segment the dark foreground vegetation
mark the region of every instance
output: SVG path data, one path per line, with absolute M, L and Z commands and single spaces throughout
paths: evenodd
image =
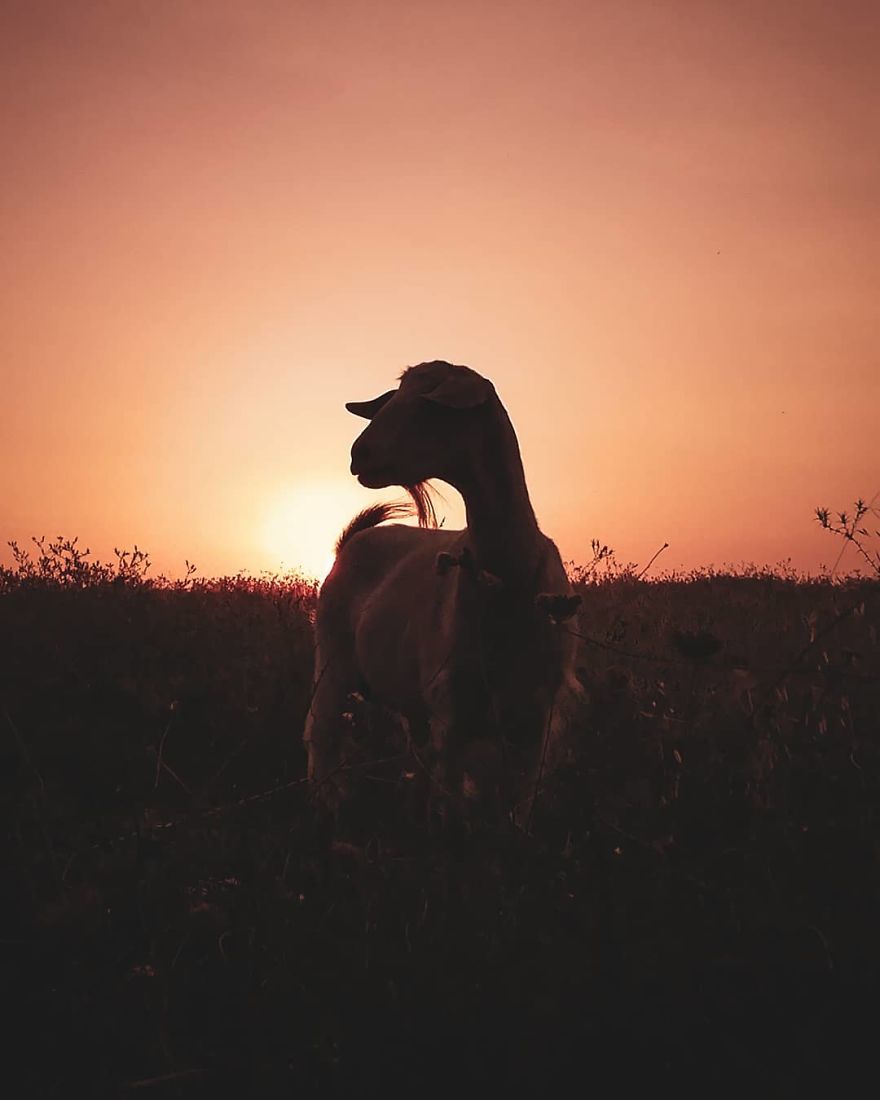
M 60 543 L 0 574 L 0 747 L 4 855 L 0 944 L 7 1015 L 3 1077 L 8 1097 L 494 1095 L 765 1095 L 842 1094 L 863 1071 L 875 1076 L 880 958 L 880 583 L 813 581 L 778 572 L 705 573 L 647 583 L 628 571 L 582 572 L 582 676 L 588 693 L 569 759 L 525 826 L 474 823 L 462 832 L 432 828 L 406 811 L 410 764 L 376 750 L 361 763 L 357 811 L 335 831 L 318 823 L 307 799 L 300 731 L 309 699 L 313 587 L 297 577 L 149 583 L 138 554 L 102 568 Z

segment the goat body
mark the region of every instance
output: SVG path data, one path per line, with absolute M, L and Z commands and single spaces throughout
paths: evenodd
M 530 507 L 513 429 L 491 383 L 467 368 L 432 362 L 406 371 L 399 389 L 353 410 L 373 420 L 352 449 L 352 469 L 363 481 L 418 486 L 429 476 L 441 477 L 461 489 L 468 511 L 468 527 L 461 532 L 378 524 L 399 516 L 400 505 L 375 506 L 354 519 L 338 542 L 336 562 L 321 589 L 316 621 L 315 689 L 305 731 L 310 776 L 321 798 L 334 805 L 345 790 L 346 725 L 342 718 L 352 692 L 361 692 L 404 717 L 414 746 L 430 752 L 436 784 L 452 796 L 501 786 L 504 778 L 517 775 L 530 784 L 538 768 L 559 753 L 562 733 L 581 689 L 574 673 L 575 639 L 560 622 L 578 605 L 555 545 L 540 532 Z M 408 448 L 407 430 L 415 420 L 419 447 Z

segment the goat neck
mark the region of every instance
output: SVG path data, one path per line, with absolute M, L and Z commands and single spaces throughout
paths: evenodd
M 492 401 L 488 422 L 472 447 L 456 481 L 466 506 L 468 540 L 479 568 L 494 574 L 507 584 L 519 587 L 533 583 L 543 550 L 542 539 L 528 493 L 519 447 L 513 427 L 500 401 L 495 397 Z

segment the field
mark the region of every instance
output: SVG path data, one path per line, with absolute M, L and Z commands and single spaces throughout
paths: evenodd
M 407 766 L 381 753 L 361 762 L 357 812 L 335 829 L 318 820 L 307 798 L 301 732 L 311 686 L 313 586 L 297 577 L 149 582 L 137 555 L 99 568 L 68 544 L 0 574 L 0 743 L 5 860 L 0 938 L 7 1003 L 5 1083 L 10 1097 L 427 1095 L 556 1095 L 607 1091 L 784 1096 L 841 1088 L 872 1062 L 880 982 L 880 581 L 811 579 L 768 569 L 639 580 L 629 570 L 581 571 L 580 672 L 587 694 L 570 753 L 526 827 L 484 823 L 448 833 L 406 813 Z

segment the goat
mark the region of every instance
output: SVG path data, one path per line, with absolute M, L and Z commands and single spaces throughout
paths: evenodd
M 396 388 L 371 401 L 347 403 L 347 410 L 371 421 L 351 446 L 351 471 L 366 488 L 402 485 L 412 496 L 421 527 L 379 524 L 402 516 L 408 505 L 376 504 L 356 516 L 338 539 L 336 560 L 322 587 L 316 615 L 315 687 L 304 733 L 313 788 L 324 804 L 336 809 L 348 793 L 346 731 L 342 717 L 360 693 L 403 716 L 412 743 L 433 750 L 433 781 L 452 798 L 485 796 L 493 786 L 497 799 L 501 775 L 520 774 L 519 795 L 526 794 L 562 747 L 562 735 L 582 690 L 574 673 L 575 637 L 561 625 L 579 606 L 555 544 L 540 532 L 530 501 L 515 431 L 491 381 L 469 368 L 435 360 L 406 369 Z M 461 532 L 438 529 L 424 483 L 430 478 L 442 479 L 462 493 L 468 524 Z

